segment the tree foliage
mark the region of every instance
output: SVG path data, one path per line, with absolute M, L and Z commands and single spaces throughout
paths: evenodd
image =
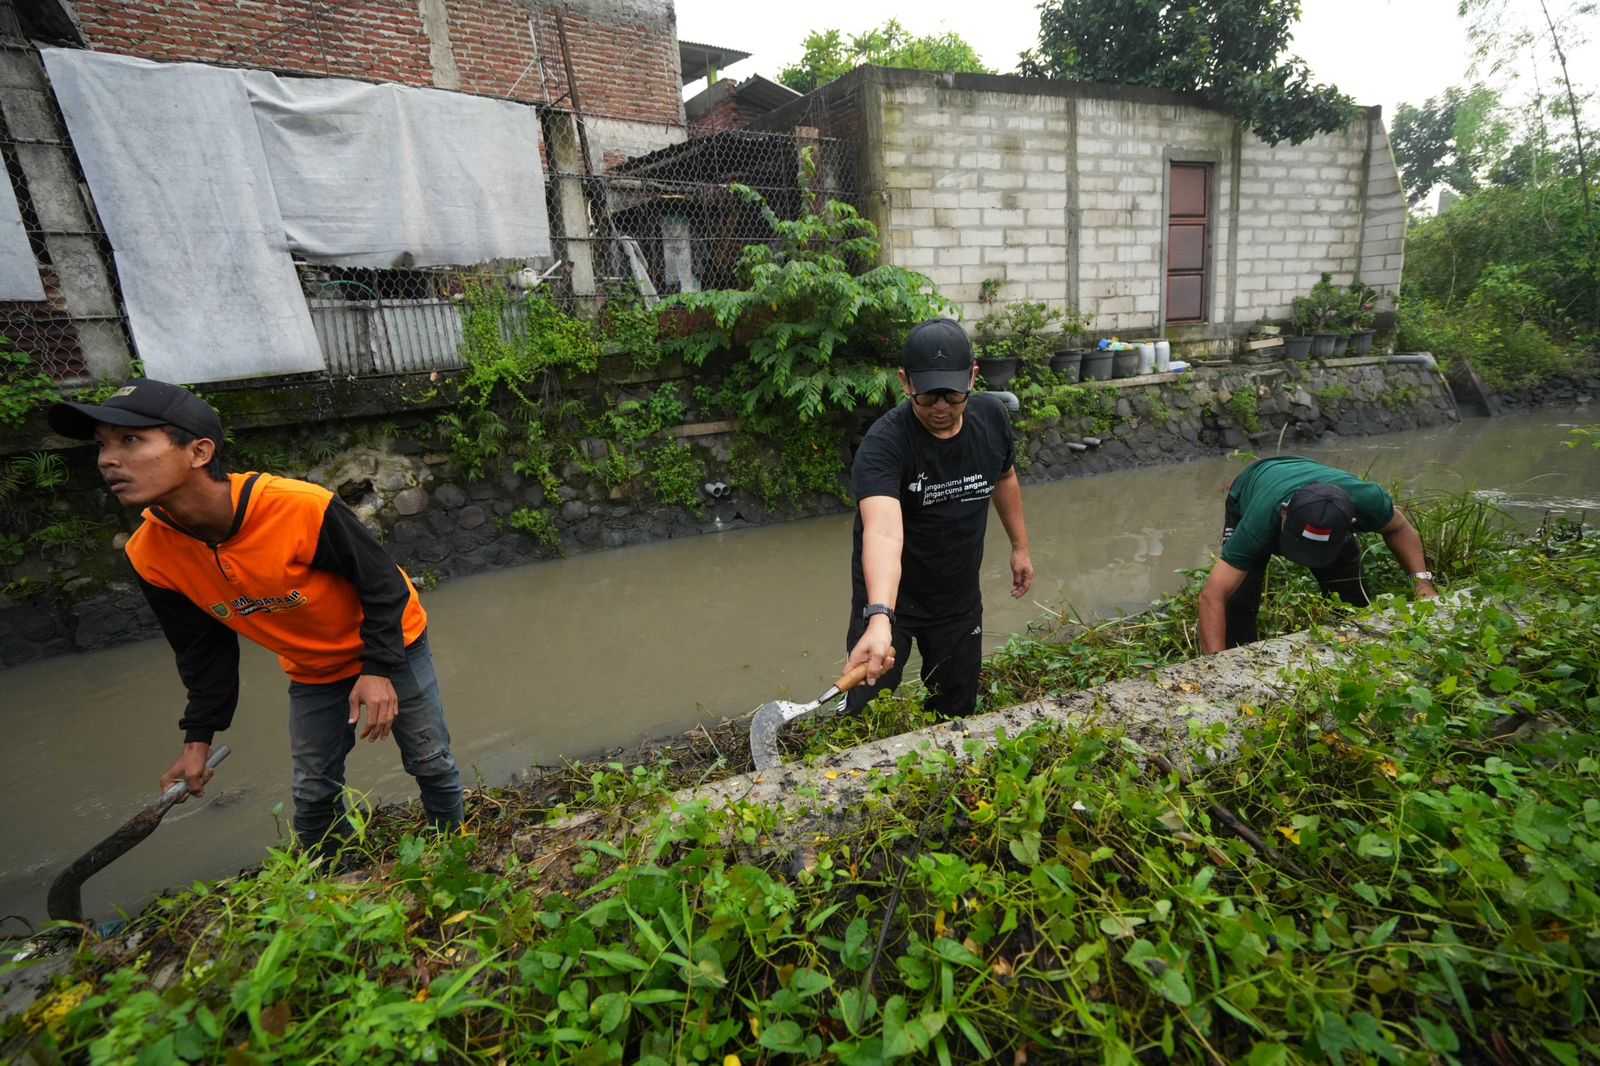
M 1511 128 L 1500 109 L 1498 94 L 1482 85 L 1464 89 L 1450 86 L 1441 96 L 1429 98 L 1421 105 L 1400 104 L 1390 128 L 1390 140 L 1413 207 L 1422 202 L 1433 188 L 1443 185 L 1462 195 L 1478 190 L 1487 172 L 1510 151 Z
M 974 48 L 955 32 L 915 36 L 896 20 L 890 19 L 881 26 L 847 38 L 837 29 L 811 32 L 805 38 L 805 51 L 800 62 L 782 69 L 778 81 L 799 92 L 809 92 L 840 77 L 861 65 L 866 65 L 960 73 L 993 73 L 982 62 Z
M 1180 5 L 1167 0 L 1045 0 L 1040 5 L 1039 46 L 1022 54 L 1019 72 L 1028 76 L 1142 85 L 1198 95 L 1250 124 L 1254 133 L 1269 144 L 1303 142 L 1314 135 L 1343 128 L 1355 115 L 1354 103 L 1334 87 L 1314 82 L 1305 61 L 1288 53 L 1292 28 L 1300 15 L 1300 0 L 1196 0 Z

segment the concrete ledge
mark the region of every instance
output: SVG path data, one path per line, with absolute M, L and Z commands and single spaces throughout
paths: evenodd
M 1193 745 L 1191 727 L 1225 727 L 1211 757 L 1224 760 L 1236 753 L 1244 709 L 1265 707 L 1291 694 L 1288 673 L 1292 668 L 1333 662 L 1345 657 L 1340 647 L 1354 639 L 1382 639 L 1398 624 L 1393 611 L 1383 611 L 1337 630 L 1329 642 L 1319 643 L 1303 632 L 1191 660 L 1152 672 L 1147 677 L 1121 680 L 1058 698 L 1042 700 L 865 744 L 810 766 L 788 766 L 745 774 L 674 794 L 673 805 L 751 803 L 780 809 L 795 819 L 779 843 L 799 843 L 843 829 L 873 800 L 874 783 L 894 775 L 903 756 L 941 751 L 962 764 L 994 745 L 1003 730 L 1008 737 L 1044 724 L 1081 729 L 1096 726 L 1114 727 L 1149 752 L 1163 756 L 1176 766 L 1188 766 Z M 1465 593 L 1439 600 L 1436 618 L 1448 617 L 1450 603 Z

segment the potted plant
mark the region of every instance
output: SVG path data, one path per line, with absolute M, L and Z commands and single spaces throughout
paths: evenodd
M 1004 282 L 998 278 L 984 279 L 980 286 L 979 302 L 987 309 L 976 325 L 974 333 L 976 343 L 978 368 L 987 388 L 999 389 L 1010 383 L 1017 371 L 1019 361 L 1008 334 L 1006 313 L 995 306 L 995 301 Z
M 1350 355 L 1366 355 L 1371 352 L 1375 335 L 1375 310 L 1377 291 L 1361 282 L 1354 282 L 1350 288 L 1352 303 L 1352 330 L 1349 349 Z
M 980 370 L 988 388 L 1000 388 L 1009 383 L 1015 375 L 1020 364 L 1042 366 L 1050 359 L 1055 339 L 1045 332 L 1061 314 L 1039 301 L 1018 301 L 1008 305 L 1003 312 L 990 312 L 978 323 L 977 332 L 981 354 L 979 361 Z
M 1339 326 L 1345 306 L 1345 294 L 1331 282 L 1331 274 L 1324 272 L 1308 294 L 1294 298 L 1292 309 L 1298 335 L 1312 337 L 1311 355 L 1316 358 L 1328 358 L 1334 354 L 1339 334 Z
M 1069 346 L 1058 348 L 1050 357 L 1050 368 L 1053 372 L 1066 378 L 1069 383 L 1077 383 L 1081 380 L 1083 359 L 1087 353 L 1083 340 L 1091 322 L 1087 316 L 1065 311 L 1060 316 L 1062 341 Z

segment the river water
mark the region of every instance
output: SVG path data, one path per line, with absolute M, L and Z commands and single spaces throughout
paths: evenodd
M 838 674 L 848 605 L 849 515 L 837 515 L 760 529 L 696 537 L 505 570 L 455 581 L 427 595 L 431 639 L 457 756 L 469 779 L 497 785 L 530 764 L 577 757 L 747 712 L 769 698 L 813 698 Z M 182 694 L 166 644 L 157 640 L 12 669 L 1 676 L 8 732 L 0 825 L 0 914 L 42 920 L 44 892 L 53 874 L 153 797 L 158 776 L 179 752 Z M 1180 586 L 1179 569 L 1208 565 L 1220 530 L 1224 491 L 1242 460 L 1211 459 L 1024 488 L 1037 582 L 1026 600 L 1009 599 L 1008 543 L 993 520 L 984 571 L 985 629 L 991 648 L 1052 609 L 1102 615 L 1139 607 Z M 87 884 L 85 910 L 99 917 L 134 908 L 163 887 L 229 874 L 254 861 L 278 838 L 289 805 L 286 682 L 271 656 L 247 644 L 242 655 L 243 693 L 234 726 L 219 738 L 234 750 L 204 799 L 177 807 L 152 837 Z M 1339 444 L 1307 453 L 1360 474 L 1418 489 L 1487 491 L 1522 521 L 1533 523 L 1547 510 L 1600 512 L 1600 461 L 1592 450 L 1567 450 L 1558 443 L 1589 412 L 1522 415 Z M 350 784 L 380 801 L 415 797 L 392 743 L 360 744 L 350 760 Z

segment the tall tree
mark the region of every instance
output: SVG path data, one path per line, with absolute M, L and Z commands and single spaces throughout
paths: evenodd
M 1353 102 L 1334 87 L 1314 82 L 1305 61 L 1288 53 L 1293 27 L 1302 12 L 1299 0 L 1193 0 L 1181 5 L 1168 0 L 1045 0 L 1040 5 L 1040 36 L 1037 48 L 1021 53 L 1020 74 L 1061 79 L 1119 82 L 1197 94 L 1249 123 L 1255 134 L 1269 143 L 1301 142 L 1317 134 L 1343 128 L 1355 115 Z
M 880 26 L 846 39 L 839 29 L 810 32 L 805 39 L 805 52 L 798 63 L 785 68 L 779 73 L 779 81 L 798 92 L 809 92 L 863 65 L 872 65 L 960 73 L 991 73 L 971 45 L 954 32 L 919 36 L 912 34 L 896 20 L 892 19 Z
M 1494 170 L 1509 151 L 1510 128 L 1500 113 L 1498 93 L 1484 87 L 1478 85 L 1466 90 L 1452 86 L 1441 96 L 1427 99 L 1422 105 L 1400 104 L 1390 125 L 1390 140 L 1413 206 L 1420 204 L 1433 189 L 1442 184 L 1463 195 L 1479 189 L 1483 178 Z

